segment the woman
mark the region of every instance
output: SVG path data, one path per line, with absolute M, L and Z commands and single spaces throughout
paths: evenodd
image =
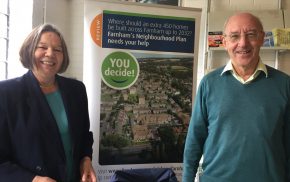
M 63 73 L 67 68 L 69 64 L 69 58 L 66 44 L 60 32 L 53 25 L 45 24 L 34 29 L 28 36 L 24 42 L 20 50 L 20 58 L 22 65 L 30 71 L 20 77 L 0 82 L 0 181 L 7 182 L 15 181 L 28 182 L 39 182 L 44 181 L 48 182 L 89 181 L 96 181 L 96 177 L 91 163 L 93 138 L 92 134 L 89 130 L 89 120 L 86 91 L 83 83 L 79 81 L 60 76 L 58 73 Z

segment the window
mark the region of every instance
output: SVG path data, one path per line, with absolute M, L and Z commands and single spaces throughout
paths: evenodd
M 7 58 L 3 68 L 6 72 L 6 76 L 1 79 L 8 79 L 17 77 L 23 75 L 27 70 L 22 65 L 19 59 L 19 50 L 23 42 L 27 35 L 31 32 L 32 28 L 32 19 L 33 1 L 37 2 L 40 0 L 4 0 L 8 7 L 9 12 L 8 21 L 8 44 L 7 48 L 8 48 Z M 2 4 L 3 0 L 0 0 L 1 8 L 3 7 Z M 2 74 L 3 70 L 0 70 L 0 74 Z M 3 51 L 1 47 L 0 52 Z M 2 30 L 2 24 L 0 28 Z M 42 8 L 37 8 L 40 9 Z
M 8 75 L 8 71 L 7 73 L 8 67 L 7 63 L 8 55 L 9 37 L 9 15 L 10 17 L 9 10 L 9 0 L 1 0 L 0 13 L 0 80 L 2 80 L 7 79 Z

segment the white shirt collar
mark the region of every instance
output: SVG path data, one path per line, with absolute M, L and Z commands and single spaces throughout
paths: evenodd
M 258 76 L 260 72 L 264 72 L 265 74 L 266 79 L 268 76 L 268 74 L 266 66 L 261 60 L 260 58 L 258 64 L 258 65 L 256 69 L 252 75 L 249 79 L 245 81 L 242 79 L 241 78 L 236 72 L 233 67 L 232 62 L 231 64 L 231 60 L 227 63 L 223 70 L 221 74 L 221 76 L 226 72 L 230 71 L 234 77 L 240 81 L 241 82 L 245 84 L 245 83 L 249 83 L 250 82 Z

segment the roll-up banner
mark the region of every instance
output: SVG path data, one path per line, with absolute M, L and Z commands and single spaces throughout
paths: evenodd
M 94 144 L 93 163 L 99 182 L 108 182 L 116 170 L 126 170 L 142 168 L 172 168 L 179 180 L 181 180 L 184 143 L 191 114 L 192 105 L 196 87 L 197 59 L 201 9 L 196 9 L 162 5 L 154 5 L 114 1 L 107 1 L 85 0 L 84 47 L 84 79 L 87 89 L 91 122 L 91 129 L 94 133 Z

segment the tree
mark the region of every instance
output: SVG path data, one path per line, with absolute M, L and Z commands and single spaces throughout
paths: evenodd
M 124 147 L 128 146 L 129 142 L 128 140 L 120 135 L 116 134 L 110 134 L 106 136 L 101 140 L 101 144 L 106 147 L 113 147 L 119 149 L 123 148 Z

